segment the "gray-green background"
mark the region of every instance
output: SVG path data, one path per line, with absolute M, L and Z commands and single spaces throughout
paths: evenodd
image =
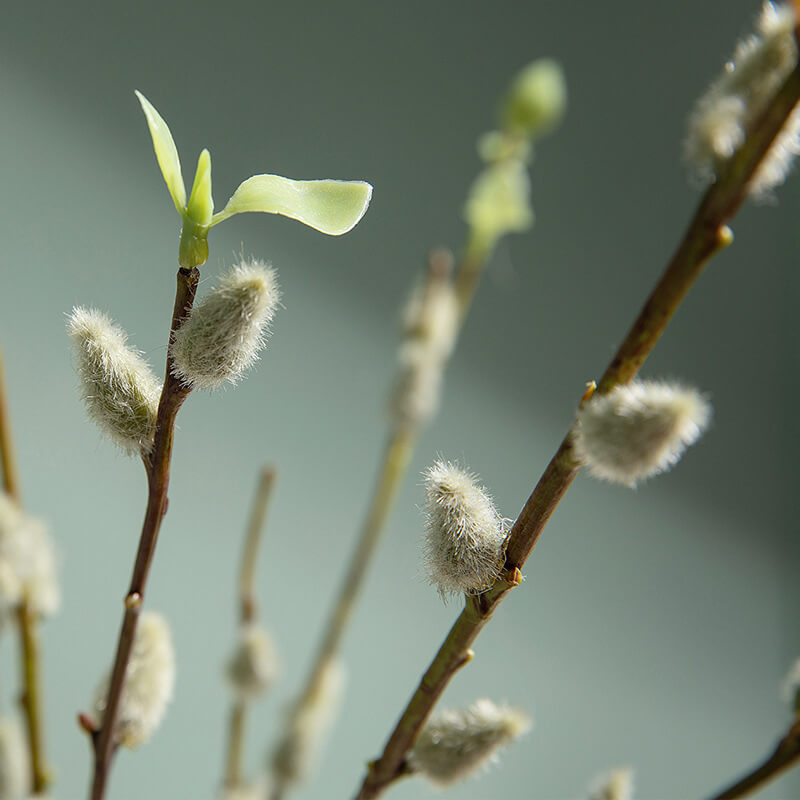
M 478 164 L 473 142 L 492 122 L 496 100 L 514 71 L 536 56 L 551 55 L 563 63 L 570 86 L 570 111 L 559 133 L 540 144 L 533 170 L 536 229 L 501 246 L 480 289 L 447 377 L 443 414 L 423 436 L 346 646 L 349 680 L 345 709 L 316 779 L 297 798 L 349 798 L 459 608 L 443 605 L 419 569 L 420 473 L 437 454 L 461 459 L 482 476 L 506 516 L 515 516 L 568 425 L 585 382 L 601 372 L 667 259 L 698 199 L 679 158 L 687 111 L 750 24 L 756 2 L 421 2 L 132 3 L 4 3 L 0 33 L 0 339 L 5 353 L 25 501 L 51 522 L 63 560 L 64 609 L 44 630 L 48 740 L 62 800 L 83 797 L 90 752 L 74 721 L 111 657 L 144 504 L 143 470 L 102 440 L 81 409 L 64 329 L 65 314 L 77 303 L 107 310 L 160 370 L 172 302 L 178 221 L 157 168 L 133 88 L 144 92 L 170 123 L 188 174 L 202 146 L 211 148 L 217 205 L 254 172 L 370 180 L 376 187 L 372 207 L 355 231 L 337 240 L 277 217 L 242 215 L 213 231 L 201 292 L 244 250 L 275 263 L 285 296 L 271 342 L 256 370 L 236 389 L 191 397 L 179 419 L 170 505 L 146 601 L 172 621 L 180 665 L 175 701 L 153 742 L 117 760 L 109 799 L 212 798 L 219 782 L 228 701 L 220 670 L 234 634 L 233 583 L 243 526 L 259 465 L 274 462 L 281 470 L 258 574 L 263 616 L 280 644 L 285 677 L 250 722 L 249 764 L 260 764 L 282 707 L 301 681 L 365 507 L 385 432 L 383 408 L 394 359 L 398 310 L 431 245 L 460 245 L 460 206 Z M 795 312 L 800 182 L 795 176 L 770 207 L 747 206 L 733 225 L 737 241 L 703 275 L 645 369 L 647 377 L 678 377 L 710 393 L 715 410 L 714 426 L 676 470 L 631 492 L 578 477 L 526 567 L 527 582 L 503 605 L 444 699 L 453 706 L 487 695 L 531 710 L 536 730 L 506 753 L 501 767 L 450 792 L 454 798 L 580 799 L 594 773 L 620 764 L 636 767 L 639 800 L 704 798 L 767 753 L 790 719 L 777 690 L 785 670 L 800 653 L 797 610 Z M 2 638 L 2 709 L 10 707 L 16 682 L 15 643 Z M 800 786 L 792 776 L 766 790 L 762 797 L 789 800 Z M 433 795 L 416 779 L 391 790 L 396 800 Z

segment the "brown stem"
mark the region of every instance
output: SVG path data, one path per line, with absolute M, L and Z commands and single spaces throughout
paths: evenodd
M 749 131 L 747 139 L 703 198 L 666 270 L 598 383 L 598 392 L 607 392 L 617 384 L 628 382 L 636 375 L 688 291 L 711 256 L 731 241 L 731 233 L 724 225 L 736 212 L 746 197 L 748 182 L 800 97 L 800 69 L 799 65 L 793 71 Z M 361 800 L 376 798 L 402 774 L 402 765 L 419 731 L 439 698 L 465 657 L 473 641 L 510 588 L 502 581 L 481 597 L 480 612 L 476 611 L 476 602 L 470 599 L 445 640 L 393 731 L 380 758 L 371 764 L 357 797 Z M 522 567 L 548 520 L 580 469 L 572 450 L 572 431 L 569 431 L 536 486 L 511 531 L 506 552 L 506 575 Z
M 51 772 L 47 765 L 44 750 L 44 732 L 38 630 L 38 617 L 31 609 L 28 598 L 24 596 L 16 612 L 19 637 L 22 680 L 23 687 L 20 698 L 20 702 L 25 720 L 30 760 L 30 784 L 34 794 L 43 793 L 52 781 Z M 0 349 L 0 461 L 2 465 L 3 487 L 6 492 L 17 504 L 21 506 L 21 494 L 11 428 L 9 407 L 2 353 Z
M 761 788 L 767 783 L 777 777 L 783 772 L 800 763 L 800 720 L 798 720 L 780 741 L 772 755 L 764 762 L 750 773 L 731 786 L 714 796 L 711 800 L 734 800 L 748 795 Z
M 148 502 L 129 590 L 125 600 L 125 609 L 102 724 L 94 739 L 94 772 L 90 796 L 91 800 L 102 800 L 116 747 L 113 733 L 131 650 L 160 527 L 166 511 L 175 418 L 190 389 L 182 384 L 172 375 L 170 354 L 168 349 L 165 379 L 158 409 L 153 449 L 149 457 L 144 459 L 148 478 Z M 171 337 L 191 310 L 199 278 L 197 268 L 182 268 L 178 270 L 176 295 L 170 332 Z

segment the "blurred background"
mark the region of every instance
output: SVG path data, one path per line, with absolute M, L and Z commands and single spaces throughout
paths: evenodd
M 239 388 L 192 396 L 179 417 L 170 502 L 146 601 L 172 622 L 179 670 L 175 701 L 152 742 L 117 759 L 108 799 L 214 797 L 220 782 L 229 698 L 221 673 L 236 631 L 234 585 L 242 537 L 259 466 L 270 462 L 280 470 L 258 572 L 262 616 L 279 642 L 284 678 L 249 721 L 248 769 L 260 767 L 285 704 L 300 686 L 366 507 L 386 431 L 384 405 L 394 369 L 399 310 L 432 245 L 461 246 L 461 206 L 478 167 L 475 139 L 494 125 L 497 101 L 513 74 L 534 57 L 551 56 L 562 62 L 569 82 L 570 106 L 562 128 L 538 145 L 532 175 L 535 228 L 501 245 L 478 293 L 447 375 L 442 413 L 422 437 L 344 651 L 350 678 L 343 712 L 315 779 L 296 798 L 350 798 L 457 613 L 426 584 L 419 561 L 421 472 L 437 455 L 460 460 L 482 476 L 505 516 L 515 517 L 569 425 L 586 381 L 600 375 L 676 244 L 699 197 L 680 158 L 686 115 L 759 11 L 757 2 L 536 2 L 272 3 L 142 2 L 126 4 L 49 2 L 6 4 L 0 34 L 0 324 L 25 503 L 51 523 L 63 563 L 63 610 L 43 629 L 49 754 L 57 770 L 56 798 L 83 798 L 91 764 L 87 742 L 74 723 L 111 659 L 145 503 L 144 470 L 100 438 L 81 407 L 63 323 L 74 304 L 89 304 L 110 313 L 160 372 L 174 291 L 179 221 L 158 170 L 134 88 L 145 93 L 171 125 L 189 182 L 201 147 L 212 151 L 216 207 L 251 173 L 273 172 L 297 178 L 358 178 L 375 184 L 373 204 L 357 229 L 338 240 L 276 216 L 242 215 L 213 230 L 201 293 L 244 251 L 274 263 L 285 295 L 267 352 Z M 764 758 L 790 721 L 779 683 L 800 648 L 795 486 L 796 264 L 800 243 L 800 180 L 794 177 L 768 206 L 748 204 L 734 222 L 735 244 L 710 264 L 642 373 L 683 380 L 709 393 L 715 409 L 713 427 L 675 470 L 630 492 L 579 476 L 526 566 L 527 582 L 510 596 L 476 644 L 476 660 L 455 679 L 442 702 L 457 707 L 484 695 L 531 711 L 536 729 L 504 754 L 500 768 L 449 791 L 463 800 L 505 796 L 560 800 L 582 798 L 593 775 L 615 766 L 634 766 L 639 800 L 703 798 Z M 15 640 L 2 637 L 2 710 L 12 706 L 17 679 Z M 800 791 L 797 774 L 771 785 L 762 797 L 786 800 Z M 391 789 L 397 800 L 434 796 L 417 778 Z

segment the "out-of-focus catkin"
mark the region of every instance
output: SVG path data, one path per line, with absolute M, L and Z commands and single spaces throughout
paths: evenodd
M 481 699 L 466 709 L 440 711 L 434 714 L 425 725 L 409 755 L 409 762 L 413 769 L 438 786 L 445 787 L 463 780 L 495 760 L 499 750 L 530 729 L 531 723 L 529 716 L 520 710 L 503 705 L 499 706 L 487 699 Z
M 22 729 L 16 717 L 4 716 L 0 718 L 0 800 L 23 800 L 28 797 L 29 787 L 29 753 Z
M 227 667 L 227 676 L 234 691 L 244 698 L 254 698 L 269 688 L 277 678 L 279 668 L 274 644 L 271 637 L 265 629 L 254 623 L 241 626 L 236 647 Z
M 633 800 L 633 771 L 629 768 L 617 768 L 599 776 L 593 781 L 590 790 L 590 800 Z
M 711 418 L 711 406 L 697 390 L 663 382 L 637 380 L 629 384 L 617 386 L 605 395 L 595 395 L 578 411 L 574 442 L 576 456 L 588 466 L 592 475 L 600 479 L 633 487 L 640 481 L 667 470 L 678 462 L 686 448 L 697 440 L 706 428 Z
M 724 72 L 698 100 L 689 118 L 687 135 L 684 144 L 684 155 L 702 181 L 715 180 L 720 169 L 744 142 L 747 133 L 797 63 L 798 51 L 794 35 L 796 13 L 791 3 L 768 2 L 764 2 L 755 32 L 737 44 L 733 57 L 725 66 Z M 750 192 L 758 197 L 769 196 L 773 189 L 784 182 L 795 157 L 800 151 L 800 106 L 791 114 L 755 173 L 749 185 Z
M 60 604 L 60 591 L 58 581 L 55 550 L 52 539 L 42 521 L 24 513 L 10 496 L 0 491 L 0 622 L 23 600 L 27 602 L 29 612 L 41 616 L 50 615 L 58 611 Z
M 300 699 L 299 703 L 289 711 L 289 717 L 284 736 L 270 759 L 271 769 L 276 780 L 285 785 L 292 785 L 307 779 L 312 772 L 321 743 L 338 711 L 344 686 L 344 666 L 338 658 L 331 658 L 322 665 L 320 679 L 313 694 L 309 697 Z
M 104 314 L 94 309 L 76 307 L 69 318 L 67 329 L 74 346 L 82 394 L 89 416 L 108 437 L 129 454 L 148 453 L 152 446 L 161 387 L 160 383 L 139 353 L 127 345 L 127 335 Z
M 148 740 L 162 721 L 173 692 L 175 677 L 175 658 L 169 628 L 165 619 L 159 614 L 152 612 L 144 612 L 138 623 L 119 706 L 114 732 L 114 739 L 120 745 L 133 749 Z M 108 676 L 98 689 L 95 710 L 100 723 L 105 712 L 109 681 Z
M 280 296 L 275 271 L 259 261 L 253 260 L 234 267 L 207 296 L 194 307 L 189 316 L 174 334 L 171 350 L 173 374 L 186 385 L 201 389 L 214 389 L 227 382 L 236 383 L 258 358 L 259 351 L 265 346 L 270 324 L 280 300 Z
M 444 369 L 455 345 L 459 324 L 459 307 L 451 279 L 452 261 L 449 253 L 441 251 L 432 255 L 430 269 L 424 281 L 414 289 L 403 312 L 403 336 L 399 351 L 399 368 L 392 391 L 389 407 L 390 418 L 395 428 L 401 430 L 416 430 L 430 420 L 438 410 Z

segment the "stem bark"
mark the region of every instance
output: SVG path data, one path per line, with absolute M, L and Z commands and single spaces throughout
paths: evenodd
M 114 729 L 139 616 L 144 598 L 146 585 L 162 521 L 167 509 L 169 480 L 175 421 L 178 411 L 191 390 L 172 375 L 171 355 L 168 349 L 165 379 L 159 404 L 153 448 L 150 455 L 144 458 L 148 481 L 148 502 L 128 593 L 125 599 L 125 607 L 102 724 L 93 738 L 94 748 L 94 770 L 90 795 L 91 800 L 100 800 L 104 797 L 110 770 L 117 744 L 114 738 Z M 195 267 L 178 269 L 176 294 L 169 340 L 192 309 L 200 273 Z
M 704 196 L 683 237 L 661 278 L 598 383 L 597 391 L 603 393 L 635 377 L 683 299 L 711 257 L 731 242 L 732 236 L 726 225 L 746 199 L 748 183 L 800 97 L 800 66 L 797 66 L 753 125 L 745 141 Z M 377 798 L 396 780 L 404 774 L 406 757 L 435 704 L 459 667 L 468 661 L 471 645 L 515 581 L 502 580 L 477 600 L 469 598 L 463 611 L 450 631 L 391 734 L 379 759 L 371 763 L 357 796 L 358 800 Z M 548 520 L 581 468 L 572 451 L 572 433 L 570 429 L 530 496 L 511 531 L 506 552 L 506 576 L 517 574 L 530 554 Z

